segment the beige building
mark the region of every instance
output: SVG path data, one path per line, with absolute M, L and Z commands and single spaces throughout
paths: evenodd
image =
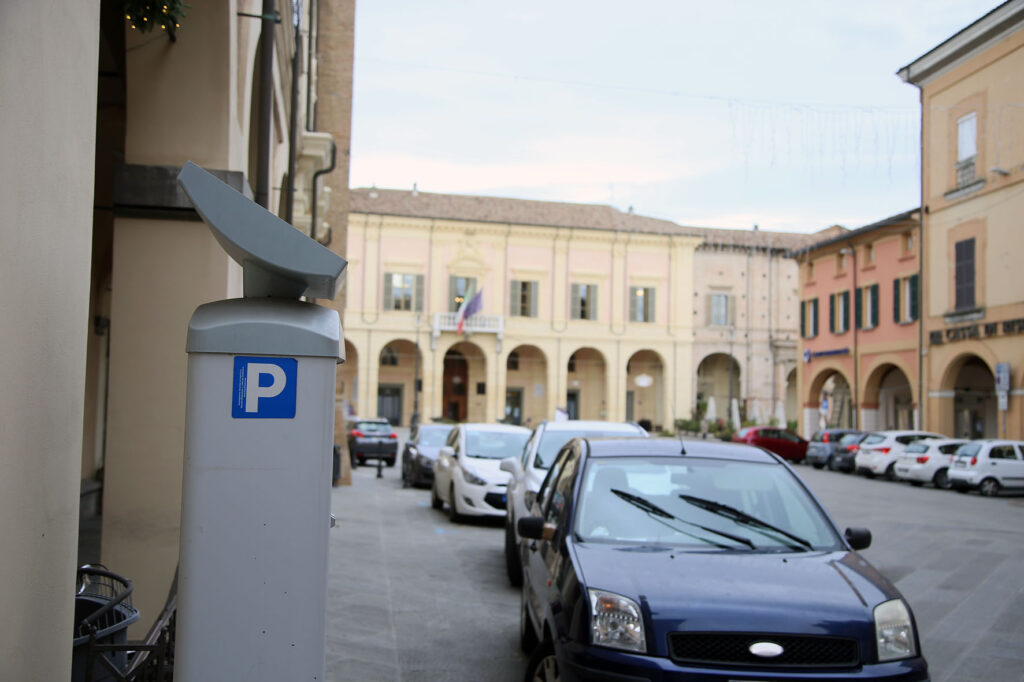
M 920 89 L 922 109 L 922 364 L 926 385 L 922 426 L 960 437 L 1024 437 L 1024 278 L 1021 218 L 1024 213 L 1024 120 L 1024 0 L 1006 2 L 899 71 L 899 76 Z M 1005 370 L 1009 383 L 1002 398 L 997 392 L 997 376 Z
M 0 344 L 5 471 L 0 484 L 0 512 L 5 520 L 0 571 L 9 587 L 0 594 L 0 679 L 57 680 L 70 678 L 75 566 L 78 561 L 80 491 L 84 517 L 95 513 L 102 488 L 100 561 L 135 582 L 134 600 L 143 615 L 131 635 L 140 635 L 160 611 L 177 564 L 185 401 L 185 339 L 188 321 L 198 304 L 241 294 L 241 271 L 216 242 L 177 187 L 174 175 L 187 159 L 200 164 L 322 241 L 333 230 L 344 235 L 351 86 L 353 2 L 305 2 L 301 14 L 286 0 L 274 3 L 281 22 L 262 18 L 261 0 L 217 0 L 190 4 L 175 31 L 134 29 L 116 0 L 87 0 L 73 3 L 5 2 L 0 5 L 0 125 L 5 143 L 2 196 L 7 218 L 2 225 L 5 327 Z M 316 80 L 318 57 L 329 52 L 341 63 L 322 102 Z M 330 15 L 334 35 L 324 51 L 317 41 L 320 14 Z M 333 130 L 316 131 L 316 121 L 329 121 Z M 343 251 L 344 237 L 331 246 Z
M 643 421 L 658 429 L 674 430 L 676 419 L 689 419 L 699 399 L 717 398 L 720 417 L 727 418 L 730 396 L 749 418 L 795 417 L 796 322 L 790 308 L 795 308 L 797 265 L 783 254 L 802 242 L 804 235 L 691 228 L 602 206 L 374 189 L 353 190 L 348 245 L 346 350 L 349 362 L 340 369 L 339 388 L 349 411 L 408 424 L 415 411 L 420 419 L 501 420 L 533 425 L 563 409 L 570 418 Z M 479 293 L 482 308 L 458 331 L 458 308 Z

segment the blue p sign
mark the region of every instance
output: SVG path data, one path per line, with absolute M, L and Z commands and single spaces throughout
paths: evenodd
M 232 418 L 273 418 L 290 419 L 295 417 L 296 409 L 297 360 L 293 358 L 236 356 L 234 360 Z

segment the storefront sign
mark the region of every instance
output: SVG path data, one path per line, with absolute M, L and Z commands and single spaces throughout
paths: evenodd
M 1016 334 L 1024 332 L 1024 318 L 1011 320 L 1000 322 L 991 322 L 979 324 L 973 324 L 931 331 L 929 335 L 929 341 L 931 345 L 938 345 L 949 342 Z

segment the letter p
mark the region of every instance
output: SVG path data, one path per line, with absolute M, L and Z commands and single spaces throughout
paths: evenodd
M 277 396 L 286 388 L 286 375 L 284 369 L 276 364 L 251 362 L 247 366 L 245 400 L 245 413 L 258 413 L 259 398 L 271 398 Z M 268 374 L 271 378 L 269 385 L 261 385 L 261 378 Z

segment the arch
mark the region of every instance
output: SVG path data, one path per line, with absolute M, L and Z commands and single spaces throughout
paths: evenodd
M 876 358 L 873 366 L 869 365 L 862 370 L 866 377 L 862 385 L 861 404 L 871 406 L 877 404 L 879 400 L 878 393 L 881 381 L 888 373 L 894 369 L 898 370 L 906 378 L 911 394 L 911 400 L 914 405 L 918 404 L 917 388 L 909 378 L 915 375 L 901 358 L 891 355 Z
M 582 347 L 575 350 L 569 357 L 566 369 L 567 375 L 565 405 L 570 419 L 583 419 L 598 420 L 607 418 L 608 406 L 606 405 L 607 365 L 604 353 L 592 347 Z
M 715 352 L 703 357 L 697 368 L 697 403 L 704 401 L 706 413 L 710 418 L 730 420 L 732 399 L 742 403 L 741 386 L 742 368 L 737 359 L 728 353 Z
M 851 383 L 843 371 L 834 367 L 822 367 L 811 381 L 806 407 L 819 409 L 817 428 L 852 428 L 854 424 Z M 823 404 L 827 405 L 825 410 L 820 409 Z
M 337 365 L 336 370 L 336 400 L 337 408 L 344 417 L 355 416 L 359 410 L 359 386 L 358 377 L 359 355 L 357 348 L 350 340 L 345 339 L 345 362 Z
M 952 393 L 952 400 L 944 400 L 940 412 L 940 422 L 946 431 L 952 431 L 954 436 L 965 438 L 992 438 L 998 436 L 998 415 L 993 366 L 977 354 L 966 352 L 959 355 L 945 368 L 941 385 L 944 393 Z
M 863 419 L 862 427 L 871 430 L 910 429 L 915 427 L 914 412 L 916 404 L 914 390 L 906 371 L 893 361 L 883 361 L 870 371 L 865 382 L 861 404 Z
M 487 367 L 486 355 L 480 347 L 471 341 L 459 341 L 449 346 L 443 356 L 442 399 L 442 416 L 446 419 L 459 422 L 472 421 L 486 421 Z
M 421 375 L 423 359 L 422 352 L 413 341 L 399 337 L 382 345 L 378 358 L 378 376 L 376 401 L 377 415 L 386 418 L 394 425 L 410 424 L 416 403 L 414 393 L 417 378 Z
M 639 349 L 631 355 L 626 364 L 626 394 L 625 401 L 626 409 L 625 416 L 627 420 L 639 422 L 648 430 L 661 431 L 666 420 L 664 395 L 665 391 L 664 372 L 665 362 L 659 353 L 651 349 Z
M 506 359 L 506 393 L 503 420 L 509 423 L 528 425 L 536 424 L 544 419 L 547 411 L 547 382 L 548 360 L 544 352 L 536 346 L 522 343 L 511 350 Z

